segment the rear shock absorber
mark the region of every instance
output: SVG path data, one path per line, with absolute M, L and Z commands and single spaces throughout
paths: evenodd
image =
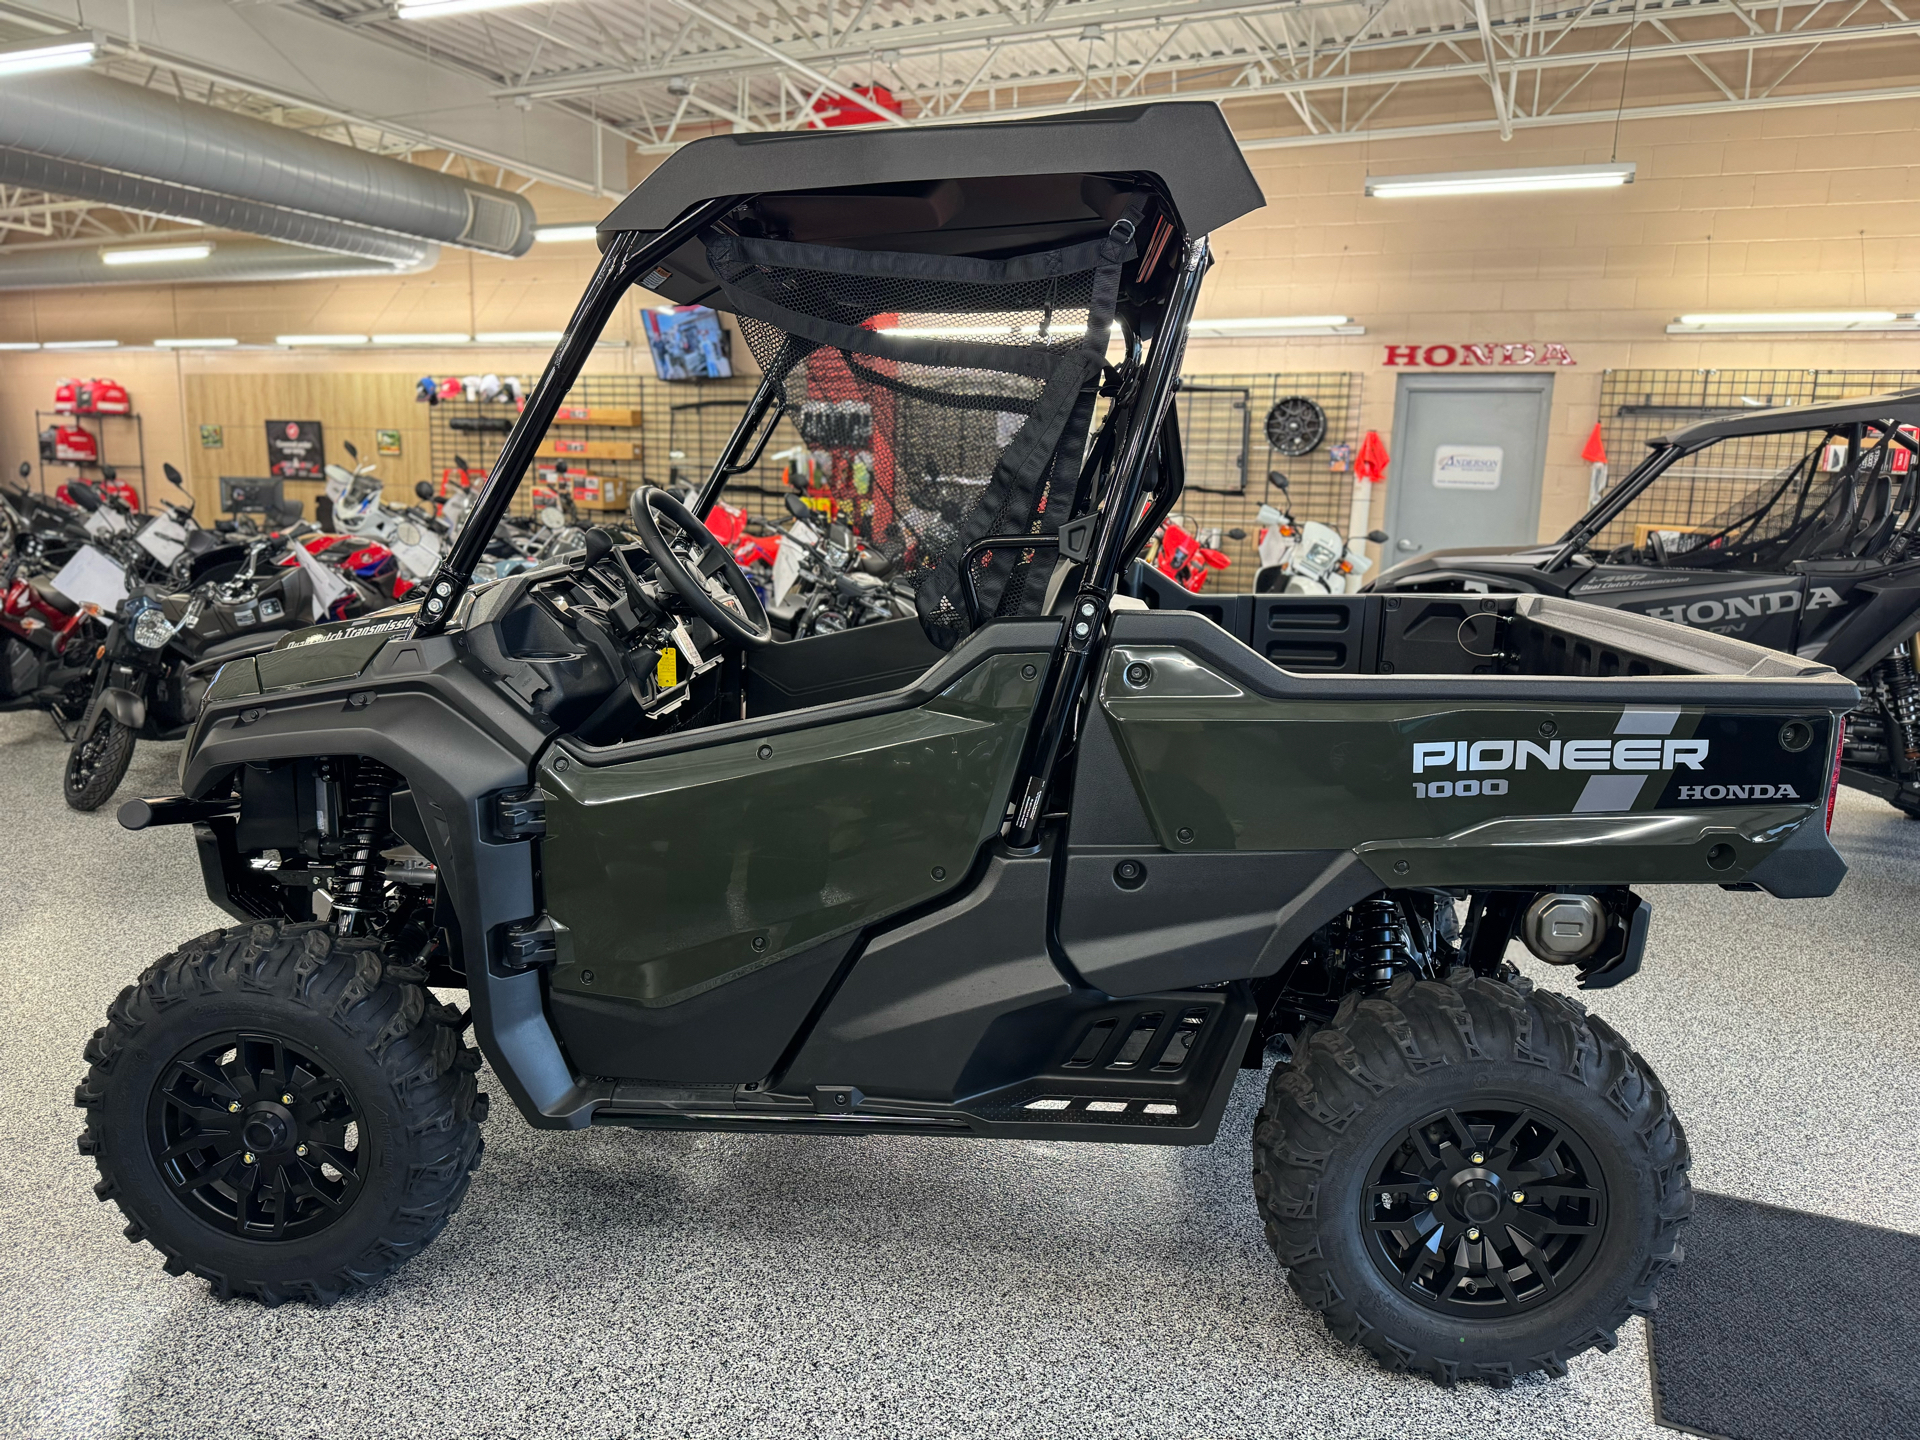
M 360 760 L 343 808 L 340 826 L 341 854 L 336 864 L 333 891 L 335 928 L 340 935 L 364 934 L 369 927 L 369 917 L 380 910 L 383 894 L 377 851 L 387 829 L 388 795 L 398 786 L 398 778 L 389 768 L 373 760 Z
M 1385 894 L 1358 903 L 1350 913 L 1346 958 L 1350 974 L 1364 977 L 1366 986 L 1377 988 L 1390 982 L 1398 971 L 1414 964 L 1407 943 L 1406 931 L 1396 902 Z
M 1889 706 L 1902 732 L 1901 740 L 1907 758 L 1911 764 L 1917 759 L 1917 748 L 1921 741 L 1921 694 L 1917 694 L 1917 678 L 1914 661 L 1907 641 L 1896 646 L 1884 664 L 1888 678 L 1888 694 Z

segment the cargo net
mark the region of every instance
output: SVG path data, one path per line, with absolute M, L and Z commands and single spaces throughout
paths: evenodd
M 785 415 L 799 431 L 809 494 L 898 567 L 930 640 L 947 648 L 987 618 L 1040 614 L 1056 556 L 1046 539 L 1091 503 L 1082 486 L 1082 466 L 1123 265 L 1132 255 L 1138 205 L 1118 219 L 1105 239 L 1002 261 L 843 249 L 719 235 L 707 239 L 709 258 L 761 368 L 779 386 Z M 970 549 L 995 536 L 1043 539 L 1040 545 L 1008 544 L 968 555 Z M 963 586 L 962 565 L 969 569 L 973 607 Z

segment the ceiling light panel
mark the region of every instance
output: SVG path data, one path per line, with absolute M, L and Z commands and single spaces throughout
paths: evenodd
M 1604 164 L 1366 177 L 1364 193 L 1371 198 L 1411 198 L 1482 195 L 1613 188 L 1632 183 L 1637 169 L 1634 162 Z

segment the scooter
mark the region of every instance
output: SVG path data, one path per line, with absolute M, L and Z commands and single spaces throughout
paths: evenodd
M 1262 527 L 1256 542 L 1262 564 L 1254 585 L 1255 593 L 1310 594 L 1344 594 L 1358 590 L 1372 562 L 1358 542 L 1344 541 L 1339 531 L 1318 521 L 1298 522 L 1293 517 L 1286 477 L 1277 472 L 1268 472 L 1268 485 L 1279 490 L 1291 509 L 1284 510 L 1269 503 L 1263 504 L 1256 516 Z M 1370 531 L 1364 539 L 1378 545 L 1390 539 L 1385 531 Z

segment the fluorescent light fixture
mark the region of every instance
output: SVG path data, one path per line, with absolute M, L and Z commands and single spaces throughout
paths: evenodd
M 536 242 L 582 242 L 595 240 L 597 233 L 597 225 L 591 223 L 583 224 L 546 226 L 536 228 L 535 237 Z
M 480 332 L 475 337 L 476 342 L 483 344 L 514 345 L 556 345 L 564 338 L 564 331 L 502 331 L 498 332 Z
M 25 351 L 36 351 L 42 348 L 39 342 L 24 341 L 16 342 L 0 342 L 0 351 L 10 352 Z
M 276 335 L 274 343 L 284 346 L 357 346 L 369 343 L 369 337 L 364 334 L 327 334 L 305 335 Z
M 92 340 L 45 342 L 43 348 L 47 350 L 71 350 L 117 348 L 120 342 L 114 339 Z
M 214 251 L 211 243 L 197 242 L 178 245 L 103 249 L 100 253 L 102 261 L 109 266 L 132 266 L 205 260 Z
M 0 78 L 42 71 L 90 65 L 97 53 L 97 40 L 91 32 L 82 31 L 10 42 L 0 46 Z
M 1334 335 L 1361 335 L 1366 331 L 1345 315 L 1316 316 L 1244 317 L 1191 321 L 1188 336 L 1193 339 L 1226 339 Z
M 1452 196 L 1610 188 L 1633 183 L 1636 171 L 1635 162 L 1622 163 L 1366 177 L 1365 195 L 1376 198 L 1408 198 L 1430 196 Z
M 533 3 L 535 0 L 396 0 L 395 17 L 403 20 L 418 20 Z
M 237 346 L 239 342 L 234 338 L 160 338 L 153 342 L 156 347 L 171 349 L 196 349 L 229 348 Z
M 1913 331 L 1921 327 L 1914 312 L 1859 310 L 1727 313 L 1682 315 L 1665 328 L 1669 334 L 1836 332 L 1855 331 Z
M 444 332 L 440 333 L 409 333 L 375 334 L 370 338 L 375 345 L 430 347 L 466 345 L 472 340 L 466 332 Z

